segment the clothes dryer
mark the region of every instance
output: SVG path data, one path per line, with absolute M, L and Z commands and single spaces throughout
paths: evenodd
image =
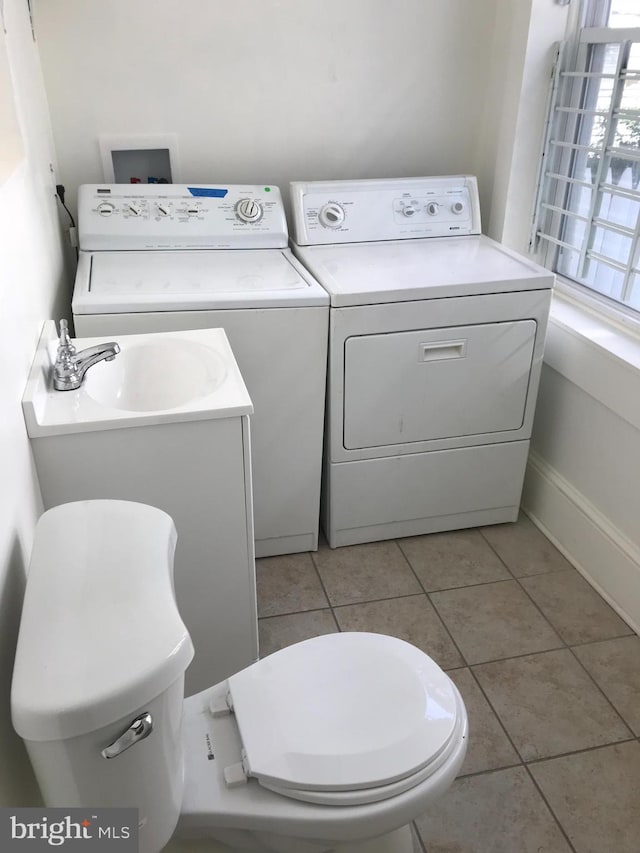
M 280 191 L 274 186 L 84 185 L 79 190 L 79 261 L 73 299 L 73 314 L 77 336 L 100 336 L 219 327 L 224 328 L 254 405 L 251 430 L 256 557 L 317 549 L 329 300 L 328 295 L 294 257 L 288 246 L 288 233 Z
M 534 414 L 554 275 L 481 234 L 477 181 L 472 176 L 300 183 L 291 184 L 296 255 L 331 296 L 322 521 L 331 547 L 516 520 L 518 512 Z

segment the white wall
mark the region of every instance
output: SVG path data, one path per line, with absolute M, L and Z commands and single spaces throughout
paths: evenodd
M 486 49 L 492 38 L 497 0 L 401 0 L 321 0 L 236 0 L 232 2 L 161 0 L 35 0 L 35 17 L 63 182 L 74 192 L 79 183 L 103 180 L 98 144 L 99 134 L 177 133 L 183 181 L 270 182 L 286 188 L 289 180 L 398 176 L 474 171 L 478 134 L 487 102 L 492 50 Z M 496 129 L 492 123 L 485 128 L 486 143 L 491 149 Z
M 579 4 L 560 6 L 549 0 L 519 0 L 515 3 L 499 3 L 495 31 L 495 43 L 492 52 L 497 82 L 492 88 L 497 99 L 497 107 L 486 119 L 498 127 L 497 144 L 491 149 L 491 139 L 484 147 L 494 158 L 493 165 L 484 171 L 493 175 L 492 204 L 484 220 L 486 233 L 517 251 L 527 253 L 550 80 L 554 43 L 565 38 L 569 18 Z
M 490 63 L 490 76 L 485 98 L 483 117 L 477 139 L 476 170 L 482 195 L 482 215 L 483 231 L 496 239 L 501 240 L 504 215 L 505 199 L 509 186 L 515 129 L 519 111 L 521 85 L 525 63 L 531 0 L 520 0 L 516 3 L 498 2 L 492 38 L 487 51 Z
M 637 473 L 640 468 L 640 341 L 559 295 L 553 301 L 523 503 L 531 517 L 636 630 L 640 629 L 640 498 Z M 511 154 L 495 169 L 496 179 L 489 233 L 518 251 L 527 251 L 540 148 L 540 129 L 549 85 L 550 45 L 570 31 L 579 10 L 577 2 L 565 8 L 546 0 L 522 0 L 531 6 L 517 100 L 505 101 L 505 118 L 512 126 L 506 150 Z
M 640 493 L 637 482 L 640 469 L 640 340 L 623 334 L 577 305 L 558 299 L 552 310 L 523 502 L 533 519 L 608 600 L 636 631 L 640 631 Z
M 55 198 L 55 180 L 49 166 L 54 163 L 48 116 L 38 57 L 24 0 L 4 0 L 5 37 L 17 117 L 21 131 L 24 154 L 0 188 L 0 628 L 0 738 L 2 759 L 0 763 L 0 804 L 26 805 L 38 800 L 24 749 L 11 728 L 9 700 L 14 651 L 24 586 L 25 568 L 31 548 L 34 525 L 41 510 L 41 501 L 22 415 L 20 402 L 28 370 L 43 321 L 59 313 L 65 304 L 64 270 Z

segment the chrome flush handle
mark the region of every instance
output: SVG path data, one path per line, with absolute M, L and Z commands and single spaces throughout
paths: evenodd
M 110 759 L 114 758 L 150 735 L 153 729 L 153 722 L 152 717 L 148 712 L 138 717 L 132 722 L 127 730 L 110 745 L 101 751 L 102 758 Z

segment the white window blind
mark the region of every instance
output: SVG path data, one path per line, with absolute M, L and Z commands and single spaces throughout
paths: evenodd
M 545 241 L 549 265 L 560 274 L 640 312 L 640 28 L 587 27 L 580 31 L 576 45 L 566 45 L 559 49 L 550 98 L 550 110 L 543 155 L 538 199 L 532 242 Z

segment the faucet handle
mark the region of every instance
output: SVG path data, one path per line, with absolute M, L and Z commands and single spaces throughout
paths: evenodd
M 71 355 L 75 354 L 76 350 L 69 336 L 68 329 L 68 321 L 65 319 L 61 319 L 59 325 L 59 349 L 64 351 L 66 354 Z

